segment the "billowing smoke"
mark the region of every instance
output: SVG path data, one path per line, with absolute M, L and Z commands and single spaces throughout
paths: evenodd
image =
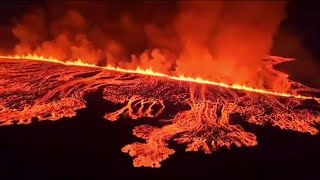
M 268 54 L 272 44 L 273 36 L 285 14 L 285 3 L 281 2 L 263 2 L 244 1 L 216 2 L 218 1 L 200 3 L 193 1 L 182 3 L 182 10 L 177 21 L 177 32 L 183 44 L 183 50 L 177 62 L 177 70 L 180 73 L 192 74 L 212 78 L 222 78 L 225 82 L 229 77 L 234 82 L 246 84 L 251 83 L 259 83 L 259 79 L 256 78 L 262 65 L 262 59 Z
M 285 14 L 285 3 L 280 1 L 229 1 L 184 1 L 176 3 L 146 3 L 138 4 L 127 10 L 125 5 L 112 5 L 112 3 L 66 3 L 64 8 L 56 4 L 48 4 L 43 7 L 34 8 L 28 13 L 23 16 L 13 28 L 12 32 L 19 41 L 15 48 L 16 54 L 36 53 L 42 55 L 55 57 L 64 60 L 75 59 L 79 58 L 90 63 L 101 65 L 109 64 L 131 69 L 136 67 L 149 68 L 159 72 L 181 74 L 231 82 L 259 86 L 263 84 L 262 59 L 268 54 L 272 44 L 273 36 Z

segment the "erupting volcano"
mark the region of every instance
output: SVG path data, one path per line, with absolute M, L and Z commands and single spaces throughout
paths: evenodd
M 284 79 L 292 84 L 291 91 L 286 93 L 281 93 L 241 86 L 223 84 L 200 79 L 170 76 L 140 69 L 136 70 L 127 70 L 109 67 L 100 67 L 80 62 L 64 62 L 50 58 L 46 59 L 34 56 L 1 56 L 0 66 L 1 84 L 1 89 L 0 113 L 1 125 L 20 124 L 29 124 L 34 117 L 40 120 L 57 120 L 63 117 L 71 117 L 76 115 L 76 109 L 86 108 L 86 103 L 83 99 L 84 95 L 102 87 L 105 100 L 123 106 L 119 110 L 112 112 L 107 112 L 104 117 L 107 121 L 115 121 L 123 116 L 127 116 L 134 120 L 141 118 L 150 118 L 151 122 L 157 121 L 158 126 L 146 125 L 137 126 L 133 131 L 134 135 L 145 140 L 145 144 L 138 142 L 124 146 L 121 150 L 134 157 L 134 166 L 160 167 L 160 162 L 166 159 L 176 151 L 167 147 L 170 141 L 186 144 L 186 151 L 202 151 L 209 154 L 223 146 L 229 147 L 233 145 L 239 146 L 254 146 L 258 143 L 255 135 L 244 130 L 236 121 L 245 121 L 259 125 L 272 125 L 284 129 L 298 131 L 317 135 L 318 131 L 314 126 L 320 122 L 320 98 L 312 97 L 312 93 L 319 92 L 315 89 L 309 88 L 299 83 Z M 271 67 L 270 63 L 284 62 L 288 59 L 277 57 L 269 57 L 265 60 L 267 67 Z M 301 91 L 305 95 L 299 95 Z
M 105 112 L 104 119 L 108 121 L 116 121 L 122 118 L 129 118 L 135 121 L 148 119 L 150 123 L 136 126 L 132 131 L 134 136 L 138 137 L 141 141 L 124 145 L 121 151 L 133 157 L 133 166 L 160 167 L 162 162 L 175 153 L 175 149 L 169 145 L 176 143 L 185 145 L 185 151 L 202 151 L 208 155 L 222 148 L 255 146 L 259 143 L 255 134 L 244 129 L 242 122 L 262 126 L 275 126 L 279 128 L 314 135 L 318 133 L 317 127 L 320 123 L 320 91 L 290 79 L 288 74 L 276 70 L 275 66 L 284 63 L 288 63 L 295 59 L 275 56 L 266 56 L 271 49 L 273 36 L 281 22 L 285 17 L 285 2 L 234 2 L 210 1 L 206 2 L 184 1 L 175 4 L 171 17 L 156 16 L 152 5 L 144 5 L 147 11 L 154 12 L 151 19 L 136 12 L 128 12 L 111 16 L 104 6 L 92 6 L 85 3 L 70 3 L 64 10 L 51 5 L 46 8 L 34 8 L 13 25 L 11 32 L 17 42 L 7 51 L 1 49 L 0 64 L 0 125 L 29 124 L 34 120 L 57 120 L 67 117 L 77 116 L 77 110 L 86 108 L 85 96 L 98 90 L 102 90 L 104 100 L 120 108 Z M 110 12 L 114 10 L 118 11 L 117 7 L 110 6 Z M 109 18 L 110 23 L 103 23 L 105 18 Z

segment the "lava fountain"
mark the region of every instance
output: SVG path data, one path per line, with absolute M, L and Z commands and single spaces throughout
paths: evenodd
M 76 116 L 76 110 L 87 107 L 83 96 L 99 89 L 103 89 L 103 98 L 107 101 L 117 104 L 122 107 L 113 112 L 106 112 L 104 119 L 111 121 L 115 121 L 123 117 L 138 120 L 142 118 L 147 118 L 160 124 L 159 126 L 146 125 L 139 125 L 133 129 L 133 134 L 146 141 L 144 143 L 138 142 L 126 145 L 122 148 L 123 152 L 127 153 L 134 158 L 133 163 L 134 167 L 161 167 L 161 162 L 176 152 L 167 146 L 173 141 L 186 146 L 186 151 L 202 151 L 209 154 L 223 147 L 240 146 L 254 146 L 258 143 L 255 134 L 246 131 L 240 124 L 235 123 L 235 119 L 258 125 L 269 125 L 276 126 L 282 129 L 297 131 L 314 135 L 319 133 L 315 126 L 320 123 L 320 99 L 312 94 L 319 91 L 288 79 L 284 74 L 273 69 L 273 65 L 290 60 L 285 58 L 271 56 L 265 58 L 265 67 L 269 68 L 269 72 L 278 74 L 282 81 L 290 83 L 290 91 L 284 92 L 279 92 L 268 89 L 258 89 L 242 85 L 230 84 L 183 76 L 172 76 L 155 72 L 150 69 L 145 70 L 140 68 L 133 70 L 119 68 L 111 66 L 101 67 L 86 63 L 80 60 L 74 61 L 63 61 L 53 58 L 49 58 L 33 55 L 25 56 L 0 56 L 0 125 L 21 124 L 29 124 L 34 117 L 40 120 L 57 120 L 63 117 L 69 117 Z M 179 110 L 173 113 L 172 106 Z

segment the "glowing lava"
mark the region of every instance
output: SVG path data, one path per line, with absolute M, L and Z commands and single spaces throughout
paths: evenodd
M 116 111 L 108 110 L 103 118 L 111 121 L 115 121 L 121 118 L 129 118 L 135 120 L 148 118 L 158 126 L 144 125 L 137 126 L 133 130 L 133 135 L 145 140 L 145 143 L 137 142 L 124 146 L 121 150 L 134 158 L 133 164 L 136 168 L 141 166 L 154 167 L 161 167 L 160 163 L 176 152 L 167 146 L 173 141 L 186 145 L 186 151 L 202 151 L 206 153 L 211 153 L 223 147 L 239 146 L 254 146 L 258 143 L 255 135 L 245 130 L 236 120 L 259 125 L 269 125 L 276 126 L 282 129 L 304 132 L 313 135 L 319 133 L 315 126 L 320 124 L 320 108 L 319 99 L 310 96 L 315 90 L 293 81 L 294 86 L 291 92 L 283 93 L 237 85 L 230 85 L 197 78 L 171 76 L 154 72 L 150 69 L 146 70 L 139 69 L 133 70 L 127 70 L 109 66 L 101 67 L 84 63 L 80 60 L 63 62 L 57 59 L 30 55 L 26 56 L 1 56 L 0 67 L 0 125 L 21 124 L 30 124 L 33 117 L 39 120 L 57 120 L 63 117 L 69 117 L 76 116 L 76 110 L 86 107 L 84 95 L 102 88 L 104 99 L 120 106 Z M 298 95 L 300 91 L 310 95 Z M 281 57 L 268 57 L 276 60 Z
M 57 63 L 68 65 L 88 67 L 102 68 L 103 69 L 122 72 L 127 73 L 133 73 L 160 77 L 164 77 L 180 81 L 194 82 L 196 83 L 212 85 L 239 90 L 242 90 L 250 92 L 261 93 L 265 94 L 272 95 L 287 97 L 292 97 L 302 99 L 315 99 L 320 100 L 320 98 L 317 98 L 308 96 L 296 95 L 288 93 L 275 92 L 262 89 L 260 89 L 244 86 L 246 85 L 232 84 L 231 85 L 221 82 L 215 82 L 204 79 L 200 77 L 195 78 L 183 75 L 177 76 L 171 76 L 153 71 L 152 68 L 145 69 L 141 69 L 140 67 L 134 70 L 123 69 L 118 67 L 114 67 L 109 65 L 104 67 L 98 66 L 93 64 L 89 64 L 80 59 L 78 59 L 74 61 L 65 61 L 65 62 L 55 58 L 51 57 L 46 57 L 33 54 L 29 54 L 27 55 L 22 55 L 4 56 L 0 56 L 0 59 L 23 59 L 41 61 Z

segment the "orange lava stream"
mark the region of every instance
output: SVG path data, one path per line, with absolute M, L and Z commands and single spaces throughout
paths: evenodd
M 161 167 L 161 162 L 167 159 L 176 152 L 174 147 L 170 147 L 170 142 L 185 145 L 185 151 L 201 151 L 210 154 L 224 147 L 249 147 L 258 145 L 258 139 L 256 135 L 242 127 L 242 123 L 263 126 L 274 126 L 286 130 L 295 131 L 315 135 L 319 133 L 320 115 L 320 98 L 314 98 L 308 95 L 297 95 L 301 92 L 313 94 L 320 91 L 303 85 L 297 82 L 289 82 L 290 88 L 286 94 L 263 89 L 257 89 L 245 86 L 214 82 L 205 79 L 180 76 L 172 76 L 155 72 L 150 69 L 127 70 L 111 66 L 100 67 L 80 60 L 68 61 L 32 55 L 25 56 L 0 56 L 0 126 L 16 124 L 30 124 L 34 120 L 38 121 L 47 120 L 58 120 L 64 117 L 76 117 L 78 109 L 83 109 L 90 105 L 85 98 L 87 94 L 99 91 L 106 104 L 95 102 L 94 106 L 105 106 L 104 119 L 112 122 L 122 119 L 143 120 L 151 120 L 150 123 L 142 121 L 133 130 L 133 135 L 142 140 L 125 145 L 121 151 L 133 157 L 133 167 L 148 167 L 157 168 Z M 266 57 L 266 64 L 270 70 L 265 73 L 274 73 L 280 76 L 280 80 L 288 80 L 286 74 L 282 74 L 272 69 L 273 65 L 284 62 L 281 57 Z M 241 93 L 235 91 L 234 89 L 242 91 Z M 306 101 L 303 99 L 315 99 Z
M 221 82 L 216 82 L 204 79 L 200 77 L 191 77 L 183 75 L 177 76 L 172 76 L 161 73 L 155 72 L 150 68 L 146 69 L 142 69 L 138 67 L 134 70 L 124 69 L 116 67 L 109 65 L 103 67 L 92 64 L 87 63 L 80 59 L 72 61 L 71 60 L 67 61 L 63 61 L 52 57 L 46 57 L 34 54 L 30 54 L 26 55 L 0 55 L 0 59 L 22 59 L 49 62 L 75 66 L 91 67 L 98 68 L 115 71 L 129 73 L 140 74 L 152 76 L 163 77 L 179 81 L 184 81 L 197 83 L 201 84 L 205 84 L 218 86 L 232 89 L 264 94 L 285 97 L 290 97 L 300 99 L 312 99 L 320 101 L 320 98 L 313 97 L 309 96 L 297 95 L 289 93 L 276 92 L 267 90 L 250 87 L 244 85 L 234 84 L 228 84 Z

